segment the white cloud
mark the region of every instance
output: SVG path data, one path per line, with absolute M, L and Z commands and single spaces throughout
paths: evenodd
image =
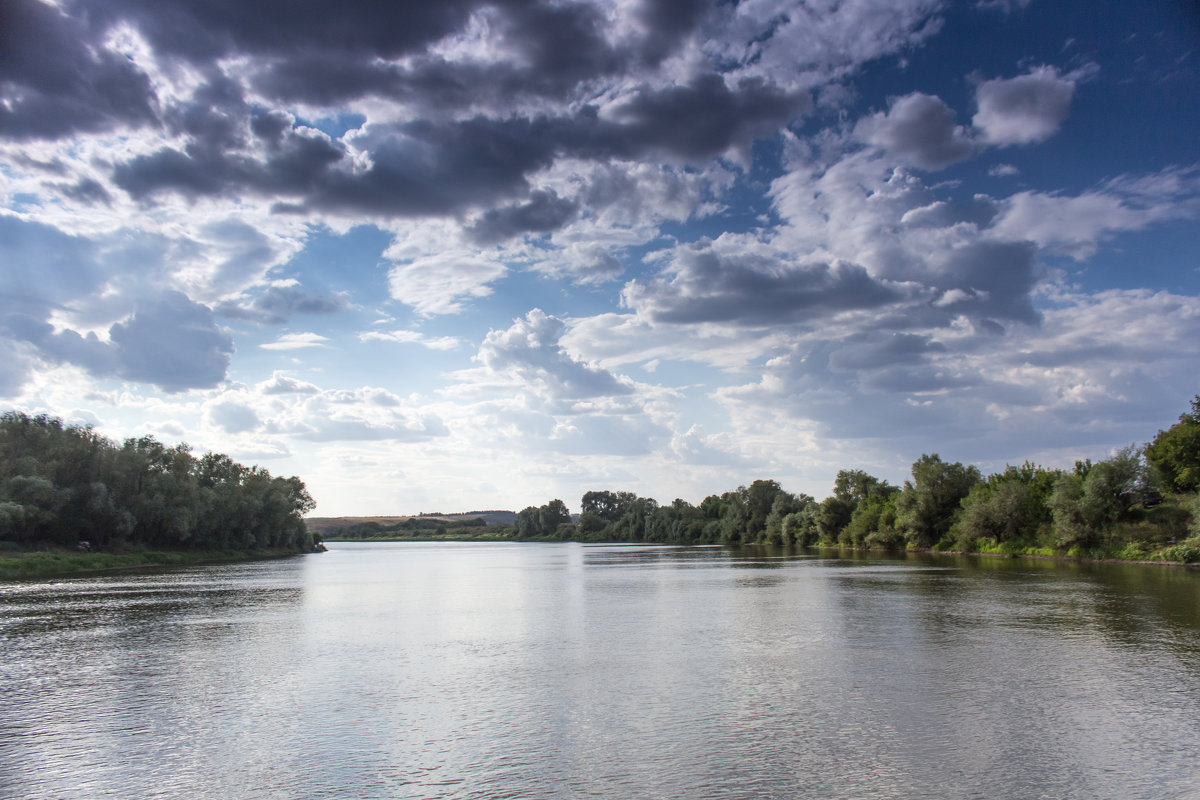
M 565 329 L 565 322 L 534 308 L 522 319 L 518 319 L 506 330 L 491 330 L 485 338 L 476 357 L 490 380 L 506 382 L 532 392 L 560 413 L 587 409 L 592 400 L 628 396 L 635 390 L 632 382 L 594 365 L 586 363 L 570 355 L 558 342 Z
M 1024 145 L 1042 141 L 1053 135 L 1068 115 L 1077 82 L 1092 71 L 1076 72 L 1062 77 L 1056 68 L 1044 66 L 1012 79 L 995 79 L 982 82 L 976 87 L 976 102 L 979 108 L 972 121 L 986 143 L 999 146 Z
M 1094 253 L 1099 243 L 1121 232 L 1142 230 L 1154 224 L 1173 220 L 1194 218 L 1200 215 L 1200 167 L 1172 168 L 1152 175 L 1140 176 L 1124 176 L 1077 195 L 1053 194 L 1031 191 L 1020 192 L 1002 201 L 994 230 L 1003 236 L 1034 241 L 1041 247 L 1061 249 L 1077 258 L 1085 258 Z
M 411 307 L 422 315 L 456 314 L 464 310 L 464 300 L 489 296 L 493 290 L 489 286 L 507 273 L 505 265 L 468 250 L 426 255 L 394 266 L 389 271 L 389 290 L 392 298 Z M 392 257 L 393 250 L 389 250 L 384 256 Z
M 391 331 L 370 331 L 359 334 L 360 341 L 379 341 L 406 344 L 418 344 L 432 350 L 450 350 L 458 348 L 461 343 L 458 338 L 446 336 L 429 338 L 418 331 L 408 330 L 395 330 Z
M 272 374 L 270 379 L 261 383 L 256 386 L 257 391 L 264 395 L 287 394 L 316 394 L 320 392 L 320 388 L 311 383 L 295 379 L 278 370 Z
M 260 348 L 268 350 L 292 350 L 316 347 L 322 347 L 330 340 L 326 337 L 312 332 L 282 334 L 275 342 L 260 344 Z

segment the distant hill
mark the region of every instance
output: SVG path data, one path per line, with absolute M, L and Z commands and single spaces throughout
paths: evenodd
M 309 517 L 304 519 L 309 530 L 320 533 L 372 522 L 385 526 L 389 526 L 417 517 L 422 519 L 441 520 L 449 522 L 482 518 L 489 525 L 509 525 L 515 523 L 517 516 L 516 512 L 501 510 L 489 510 L 447 514 L 435 513 L 415 515 L 346 517 Z

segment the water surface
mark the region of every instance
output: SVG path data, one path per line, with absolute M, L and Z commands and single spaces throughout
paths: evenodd
M 337 544 L 326 554 L 278 561 L 46 583 L 0 584 L 0 797 L 9 798 L 700 798 L 1157 798 L 1200 797 L 1200 573 L 1158 567 L 1061 564 L 988 559 L 842 558 L 756 549 L 584 546 L 576 544 Z

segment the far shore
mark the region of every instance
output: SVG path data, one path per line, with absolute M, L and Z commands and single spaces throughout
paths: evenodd
M 930 548 L 901 550 L 840 545 L 814 544 L 794 549 L 803 550 L 888 554 L 898 555 L 905 554 L 940 556 L 965 556 L 996 559 L 1031 559 L 1069 563 L 1120 564 L 1177 567 L 1200 570 L 1200 564 L 1167 559 L 1122 559 L 1107 557 L 1093 557 L 1060 553 L 1028 552 L 980 552 L 949 550 L 935 550 Z M 583 544 L 670 546 L 728 546 L 715 544 L 701 545 L 677 545 L 661 542 L 599 541 L 541 539 L 517 539 L 501 535 L 455 536 L 344 538 L 326 534 L 324 541 L 328 543 L 371 543 L 492 542 L 537 543 L 572 541 Z M 754 542 L 740 545 L 746 547 L 776 547 L 780 546 Z

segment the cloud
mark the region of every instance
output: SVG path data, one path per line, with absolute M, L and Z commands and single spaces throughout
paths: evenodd
M 859 121 L 854 133 L 859 139 L 882 148 L 891 154 L 923 169 L 938 170 L 968 158 L 976 149 L 969 132 L 955 122 L 955 114 L 940 98 L 919 92 L 892 99 L 887 112 L 880 112 Z
M 451 314 L 462 312 L 465 299 L 484 297 L 492 293 L 489 284 L 507 273 L 507 268 L 502 264 L 468 251 L 459 251 L 429 255 L 390 267 L 388 274 L 389 290 L 393 299 L 410 306 L 422 315 Z
M 528 233 L 549 233 L 563 226 L 576 212 L 578 204 L 559 197 L 553 190 L 545 191 L 534 191 L 529 202 L 522 205 L 491 209 L 484 213 L 480 219 L 469 228 L 470 238 L 481 244 L 491 244 Z
M 320 389 L 316 385 L 295 379 L 279 371 L 275 371 L 270 379 L 259 384 L 255 388 L 261 395 L 273 395 L 288 394 L 307 395 L 320 393 Z
M 273 415 L 266 423 L 266 431 L 314 442 L 367 441 L 420 442 L 449 435 L 446 426 L 436 415 L 412 409 L 400 398 L 384 390 L 366 387 L 355 390 L 328 390 L 308 395 Z
M 1084 73 L 1061 76 L 1055 68 L 1043 66 L 1011 79 L 995 79 L 982 82 L 976 87 L 976 101 L 978 109 L 971 122 L 981 133 L 980 139 L 989 144 L 1000 146 L 1023 145 L 1042 141 L 1053 135 L 1068 116 L 1077 81 Z
M 273 350 L 292 350 L 316 347 L 324 347 L 329 338 L 312 332 L 302 332 L 300 333 L 290 333 L 281 335 L 276 341 L 259 345 L 260 349 Z
M 69 16 L 60 9 L 38 0 L 7 0 L 0 27 L 0 49 L 5 55 L 0 71 L 0 84 L 6 99 L 0 106 L 0 137 L 20 140 L 65 138 L 77 133 L 105 131 L 120 127 L 150 124 L 156 120 L 155 99 L 148 76 L 131 60 L 102 46 L 83 18 Z
M 211 404 L 207 410 L 208 417 L 212 424 L 228 434 L 237 434 L 254 430 L 261 423 L 253 407 L 231 400 Z
M 98 378 L 116 377 L 126 380 L 153 384 L 170 393 L 216 386 L 225 379 L 234 348 L 231 336 L 216 325 L 211 310 L 178 292 L 165 292 L 141 301 L 131 316 L 112 325 L 102 339 L 94 331 L 83 335 L 70 328 L 56 330 L 54 326 L 33 315 L 19 313 L 7 315 L 0 330 L 14 339 L 31 345 L 38 356 L 52 363 L 68 363 L 81 366 Z
M 349 308 L 350 302 L 342 295 L 332 297 L 307 293 L 291 285 L 277 285 L 268 287 L 248 302 L 225 301 L 217 305 L 214 310 L 219 315 L 227 318 L 248 320 L 265 324 L 283 324 L 296 315 L 325 315 L 338 313 Z
M 691 324 L 713 322 L 758 326 L 782 324 L 809 324 L 840 311 L 870 309 L 898 299 L 898 289 L 873 279 L 862 266 L 839 263 L 793 263 L 783 257 L 719 252 L 707 241 L 679 248 L 664 275 L 646 282 L 631 281 L 622 293 L 625 305 L 651 320 L 675 324 Z
M 127 322 L 114 325 L 109 332 L 110 341 L 115 348 L 119 376 L 125 379 L 152 383 L 169 392 L 212 387 L 224 380 L 233 350 L 231 335 L 217 328 L 210 308 L 191 301 L 180 292 L 165 293 L 157 302 L 144 304 Z
M 994 226 L 996 232 L 1007 237 L 1030 240 L 1045 248 L 1059 249 L 1079 259 L 1087 257 L 1094 253 L 1098 244 L 1120 232 L 1142 230 L 1154 224 L 1179 219 L 1193 219 L 1200 215 L 1200 167 L 1192 166 L 1185 168 L 1170 168 L 1151 175 L 1118 177 L 1092 189 L 1075 195 L 1025 191 L 1014 194 L 999 204 L 999 214 Z
M 534 309 L 507 329 L 490 331 L 481 345 L 476 359 L 492 379 L 505 380 L 529 389 L 550 403 L 558 411 L 585 407 L 587 400 L 630 395 L 634 391 L 632 383 L 605 370 L 572 357 L 558 342 L 565 329 L 564 321 Z
M 460 346 L 460 340 L 454 337 L 440 337 L 430 338 L 417 331 L 407 330 L 397 330 L 388 332 L 372 331 L 359 334 L 360 341 L 380 341 L 404 344 L 418 344 L 429 349 L 443 351 L 455 349 Z

